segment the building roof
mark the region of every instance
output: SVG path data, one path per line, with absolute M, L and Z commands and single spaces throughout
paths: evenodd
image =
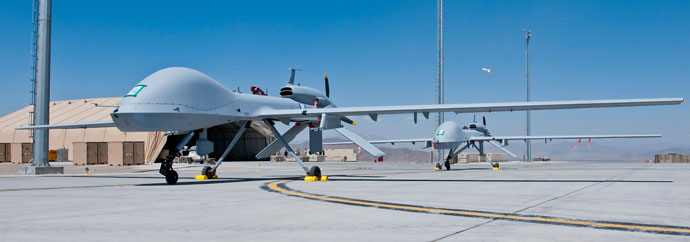
M 50 101 L 50 124 L 57 124 L 102 121 L 110 120 L 110 113 L 113 108 L 104 106 L 114 106 L 120 101 L 121 97 L 113 97 L 109 98 L 98 98 L 56 101 Z M 17 127 L 29 125 L 29 121 L 31 106 L 27 106 L 0 118 L 0 142 L 5 143 L 22 143 L 31 142 L 29 130 L 13 130 Z M 50 130 L 51 142 L 54 141 L 52 136 L 56 135 L 63 136 L 58 133 L 62 133 L 67 135 L 77 133 L 82 133 L 86 130 L 81 129 L 77 130 Z M 106 132 L 110 129 L 115 129 L 114 131 L 119 132 L 116 128 L 109 128 L 104 131 Z M 102 128 L 99 132 L 105 134 Z
M 161 132 L 122 132 L 113 126 L 109 128 L 71 129 L 53 129 L 49 131 L 49 149 L 53 150 L 61 148 L 66 148 L 72 150 L 74 142 L 108 142 L 143 141 L 146 143 L 145 152 L 145 158 L 147 162 L 152 162 L 157 157 L 166 141 L 166 136 Z M 50 101 L 50 112 L 49 116 L 50 124 L 59 124 L 102 121 L 106 121 L 111 120 L 110 113 L 115 105 L 119 103 L 122 97 L 111 97 L 109 98 L 95 98 L 59 101 Z M 25 107 L 7 115 L 0 117 L 0 143 L 31 143 L 30 130 L 15 130 L 16 127 L 25 126 L 29 124 L 29 117 L 30 106 Z M 68 152 L 71 161 L 74 152 Z

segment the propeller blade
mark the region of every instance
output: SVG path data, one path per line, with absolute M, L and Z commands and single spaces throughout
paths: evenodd
M 486 126 L 486 118 L 484 114 L 483 117 L 483 125 Z
M 325 75 L 325 86 L 326 96 L 329 97 L 330 97 L 330 91 L 328 78 L 326 73 Z
M 591 138 L 589 139 L 588 140 L 587 146 L 588 150 L 591 150 L 590 146 L 591 142 Z
M 343 116 L 339 118 L 342 119 L 340 120 L 349 124 L 357 126 L 356 125 L 358 124 L 349 118 L 344 116 Z
M 577 143 L 573 146 L 570 148 L 574 149 L 578 147 L 581 143 L 582 139 L 579 139 Z

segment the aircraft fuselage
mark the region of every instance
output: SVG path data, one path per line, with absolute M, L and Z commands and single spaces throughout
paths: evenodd
M 213 79 L 202 73 L 191 69 L 179 67 L 173 67 L 158 71 L 150 75 L 136 85 L 120 102 L 111 114 L 112 119 L 119 130 L 124 132 L 157 131 L 185 131 L 205 128 L 240 120 L 250 120 L 253 112 L 263 109 L 284 109 L 307 108 L 306 106 L 287 98 L 247 94 L 231 91 Z
M 485 136 L 485 133 L 479 131 L 475 129 L 464 128 L 459 126 L 456 122 L 450 121 L 446 121 L 440 125 L 436 130 L 433 141 L 435 149 L 450 149 L 455 148 L 471 140 L 471 137 Z M 478 125 L 477 123 L 472 125 Z

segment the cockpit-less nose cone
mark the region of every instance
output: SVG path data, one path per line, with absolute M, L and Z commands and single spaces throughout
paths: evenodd
M 136 85 L 120 102 L 117 109 L 110 113 L 116 126 L 123 132 L 156 131 L 164 130 L 173 131 L 202 129 L 226 123 L 232 120 L 225 114 L 231 114 L 233 110 L 238 109 L 241 98 L 238 94 L 229 90 L 215 80 L 200 72 L 192 69 L 181 67 L 172 67 L 160 70 L 150 75 Z

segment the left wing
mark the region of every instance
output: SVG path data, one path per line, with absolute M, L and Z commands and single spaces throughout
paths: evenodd
M 116 127 L 113 121 L 112 120 L 108 121 L 87 122 L 79 123 L 58 124 L 44 125 L 40 125 L 28 126 L 18 127 L 14 130 L 25 130 L 48 129 L 69 129 L 92 128 Z
M 384 144 L 391 143 L 389 144 L 402 143 L 414 143 L 418 142 L 421 143 L 430 142 L 434 140 L 430 138 L 416 138 L 414 139 L 400 139 L 392 140 L 394 139 L 388 140 L 380 140 L 368 141 L 369 143 L 374 144 Z M 349 144 L 353 144 L 353 142 L 349 141 L 344 141 L 342 142 L 325 142 L 322 144 L 327 145 L 338 145 Z
M 492 141 L 515 140 L 524 140 L 555 139 L 604 139 L 627 138 L 660 138 L 662 135 L 654 134 L 651 135 L 647 134 L 635 134 L 631 135 L 554 135 L 532 136 L 484 136 L 474 137 L 470 138 L 470 141 Z
M 566 109 L 594 108 L 611 107 L 642 106 L 665 105 L 672 105 L 684 102 L 684 98 L 650 98 L 648 99 L 624 99 L 602 100 L 566 101 L 515 102 L 503 103 L 456 104 L 413 105 L 387 106 L 353 107 L 322 108 L 314 109 L 276 109 L 264 108 L 256 111 L 249 117 L 255 119 L 272 119 L 310 117 L 319 117 L 323 115 L 348 116 L 368 115 L 375 120 L 377 115 L 386 114 L 423 113 L 426 118 L 430 112 L 446 112 L 465 113 L 514 111 L 537 110 Z

